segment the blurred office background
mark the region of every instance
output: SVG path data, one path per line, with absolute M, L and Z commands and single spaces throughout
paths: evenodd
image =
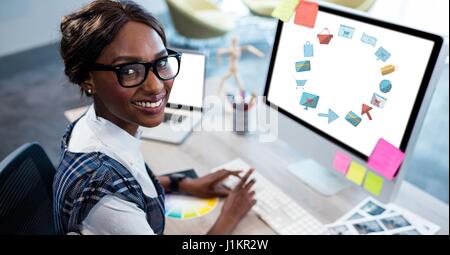
M 58 162 L 60 139 L 68 123 L 63 114 L 66 110 L 89 104 L 89 100 L 81 97 L 77 87 L 68 83 L 63 72 L 63 66 L 58 54 L 59 23 L 62 16 L 90 2 L 89 0 L 1 0 L 0 5 L 0 160 L 25 142 L 36 141 L 42 143 L 54 164 Z M 232 36 L 237 36 L 242 44 L 251 44 L 267 54 L 265 58 L 258 58 L 250 54 L 244 54 L 240 62 L 242 77 L 246 86 L 262 93 L 266 77 L 256 70 L 267 70 L 277 21 L 267 16 L 276 0 L 135 0 L 140 4 L 153 13 L 164 23 L 168 34 L 169 43 L 176 47 L 198 49 L 208 54 L 207 79 L 223 75 L 227 68 L 226 59 L 221 65 L 217 64 L 215 57 L 216 50 L 221 47 L 228 47 Z M 413 163 L 407 174 L 407 180 L 436 197 L 448 203 L 449 197 L 449 75 L 447 64 L 438 85 L 414 152 Z M 409 0 L 330 0 L 366 11 L 376 17 L 448 36 L 449 32 L 449 2 L 445 0 L 429 0 L 425 1 Z M 206 11 L 200 12 L 191 5 L 192 1 L 199 3 Z

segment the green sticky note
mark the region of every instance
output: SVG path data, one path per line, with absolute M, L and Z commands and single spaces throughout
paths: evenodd
M 348 179 L 355 183 L 355 184 L 360 185 L 363 183 L 365 175 L 367 171 L 367 170 L 365 167 L 358 163 L 354 161 L 351 164 L 346 176 L 347 178 Z
M 294 14 L 294 13 L 296 9 L 299 4 L 300 0 L 281 0 L 279 4 L 277 6 L 272 13 L 272 16 L 281 20 L 285 22 L 289 22 Z
M 368 172 L 366 179 L 364 183 L 364 188 L 373 194 L 377 196 L 379 196 L 381 193 L 383 187 L 384 181 L 385 180 L 381 177 L 371 172 Z

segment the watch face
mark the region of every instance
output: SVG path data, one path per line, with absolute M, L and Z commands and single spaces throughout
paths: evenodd
M 168 176 L 173 176 L 177 178 L 180 177 L 178 176 L 185 178 L 183 177 L 187 177 L 193 179 L 199 178 L 198 177 L 198 176 L 194 169 L 188 169 L 190 170 L 185 170 L 172 173 L 168 174 L 165 175 Z
M 190 170 L 181 171 L 174 174 L 179 174 L 184 176 L 187 177 L 194 179 L 198 178 L 198 176 L 195 171 L 194 169 L 190 169 Z
M 187 176 L 184 174 L 180 173 L 179 173 L 172 174 L 172 177 L 178 179 L 186 178 Z

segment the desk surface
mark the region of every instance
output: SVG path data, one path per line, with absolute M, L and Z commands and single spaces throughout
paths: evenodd
M 295 151 L 285 143 L 281 141 L 266 143 L 260 143 L 257 136 L 239 136 L 231 132 L 193 132 L 187 140 L 181 145 L 174 145 L 146 140 L 142 143 L 142 149 L 145 160 L 156 175 L 192 168 L 196 170 L 200 176 L 206 174 L 213 168 L 236 158 L 241 158 L 253 166 L 258 172 L 266 177 L 295 200 L 300 205 L 325 224 L 332 223 L 362 201 L 368 195 L 356 187 L 351 187 L 332 197 L 324 197 L 293 176 L 287 169 L 289 165 L 302 159 L 302 155 Z M 440 234 L 449 234 L 449 209 L 448 205 L 422 191 L 409 183 L 404 181 L 394 203 L 411 211 L 441 226 Z M 205 234 L 212 225 L 220 212 L 220 205 L 212 213 L 200 218 L 182 221 L 173 219 L 167 219 L 165 234 Z M 250 212 L 248 216 L 240 223 L 234 234 L 250 235 L 255 234 L 275 234 L 275 232 L 256 216 L 255 212 Z M 79 108 L 66 112 L 66 116 L 69 120 L 73 120 L 83 112 L 84 108 Z

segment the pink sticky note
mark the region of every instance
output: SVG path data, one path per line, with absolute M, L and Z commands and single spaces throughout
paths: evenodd
M 393 145 L 383 139 L 380 139 L 377 144 L 374 150 L 369 158 L 368 165 L 371 169 L 377 172 L 384 177 L 389 180 L 393 180 L 397 173 L 403 161 L 404 157 L 404 153 L 397 148 Z
M 294 22 L 295 24 L 311 28 L 314 28 L 319 8 L 319 6 L 317 2 L 313 2 L 304 0 L 302 0 L 298 6 L 296 12 L 296 14 Z
M 349 166 L 352 160 L 351 158 L 343 153 L 338 151 L 335 156 L 335 158 L 333 162 L 333 168 L 339 172 L 344 173 L 342 174 L 347 174 L 348 168 L 349 170 Z

